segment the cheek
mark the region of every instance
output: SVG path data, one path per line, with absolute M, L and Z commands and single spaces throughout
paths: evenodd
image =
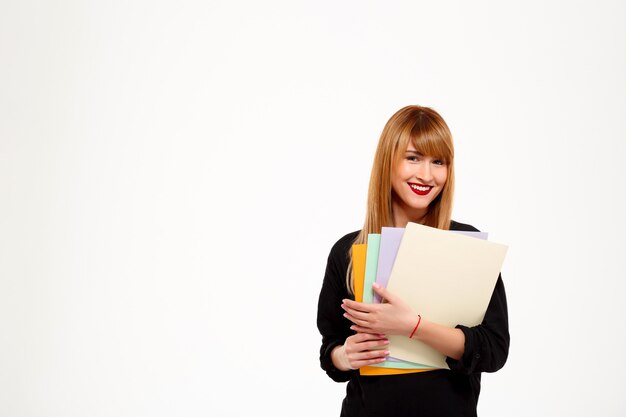
M 403 182 L 400 176 L 396 173 L 396 174 L 392 176 L 391 181 L 392 188 L 395 192 L 399 192 Z
M 437 176 L 436 180 L 438 184 L 438 185 L 442 186 L 446 184 L 448 174 L 447 171 L 447 169 L 443 168 L 445 169 L 441 169 L 441 171 L 437 172 Z
M 409 178 L 411 177 L 411 169 L 410 165 L 404 163 L 400 163 L 396 168 L 394 171 L 393 179 L 391 179 L 395 182 L 404 182 Z
M 406 175 L 401 165 L 396 167 L 396 169 L 392 172 L 391 181 L 392 188 L 395 193 L 399 193 L 402 192 L 403 186 L 406 180 Z

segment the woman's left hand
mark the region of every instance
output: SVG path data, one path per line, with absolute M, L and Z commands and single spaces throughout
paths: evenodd
M 382 297 L 386 302 L 379 304 L 367 304 L 345 299 L 343 301 L 342 307 L 346 312 L 343 316 L 355 324 L 350 329 L 359 332 L 376 333 L 388 335 L 402 335 L 408 337 L 412 331 L 417 321 L 417 314 L 402 300 L 398 297 L 376 283 L 373 286 L 374 291 Z

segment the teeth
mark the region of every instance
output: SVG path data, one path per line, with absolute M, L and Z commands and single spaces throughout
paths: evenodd
M 410 184 L 411 188 L 421 191 L 427 191 L 432 187 L 426 186 L 421 186 Z

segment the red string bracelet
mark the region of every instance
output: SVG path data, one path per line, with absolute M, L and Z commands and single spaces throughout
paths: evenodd
M 418 315 L 418 319 L 417 323 L 410 336 L 408 337 L 411 338 L 412 338 L 416 332 L 421 321 L 421 315 Z

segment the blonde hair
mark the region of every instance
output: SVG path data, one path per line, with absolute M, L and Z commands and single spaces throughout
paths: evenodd
M 368 234 L 381 232 L 381 227 L 394 227 L 394 216 L 392 206 L 393 195 L 391 178 L 394 170 L 404 155 L 409 143 L 412 143 L 416 150 L 423 155 L 431 156 L 445 161 L 447 169 L 447 179 L 441 192 L 430 204 L 423 222 L 425 225 L 447 230 L 450 226 L 454 188 L 454 152 L 451 132 L 442 117 L 431 108 L 414 105 L 410 105 L 399 110 L 387 122 L 381 135 L 375 155 L 370 179 L 365 224 L 353 243 L 358 244 L 367 243 Z M 353 292 L 352 262 L 350 253 L 350 263 L 348 268 L 346 284 L 349 291 Z

